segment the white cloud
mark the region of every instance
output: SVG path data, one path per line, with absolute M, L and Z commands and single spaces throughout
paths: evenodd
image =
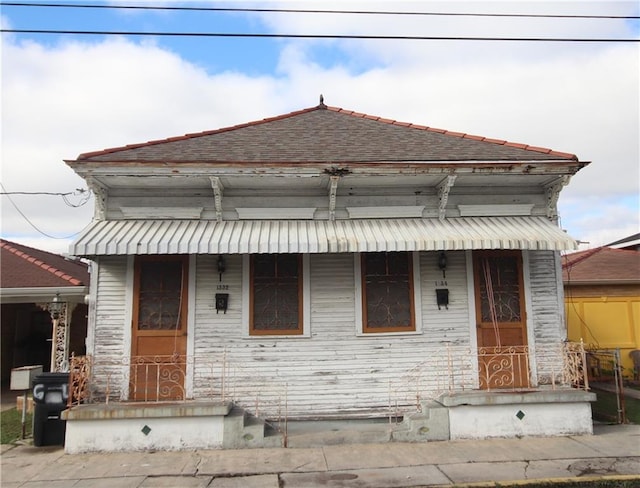
M 151 41 L 140 43 L 120 38 L 97 42 L 72 42 L 46 47 L 33 42 L 18 43 L 8 35 L 2 39 L 2 182 L 9 191 L 70 191 L 85 185 L 62 161 L 84 152 L 227 126 L 315 105 L 321 92 L 330 105 L 401 120 L 572 152 L 594 164 L 581 171 L 563 192 L 560 201 L 564 227 L 577 238 L 605 243 L 638 231 L 637 195 L 640 191 L 638 134 L 640 130 L 638 89 L 640 66 L 638 44 L 535 44 L 336 41 L 314 42 L 283 42 L 278 68 L 272 75 L 252 76 L 236 72 L 210 73 Z M 269 28 L 279 31 L 322 29 L 326 32 L 404 32 L 412 34 L 459 32 L 460 25 L 442 24 L 442 19 L 405 19 L 390 23 L 379 17 L 357 22 L 341 17 L 305 19 L 301 16 L 273 16 Z M 91 203 L 78 210 L 65 206 L 58 197 L 13 197 L 34 224 L 49 234 L 67 235 L 78 231 L 91 220 Z M 34 244 L 38 236 L 3 196 L 2 236 Z M 544 35 L 630 35 L 629 30 L 612 29 L 611 24 L 573 23 L 574 29 L 560 29 L 557 22 L 549 22 Z M 628 11 L 628 3 L 589 3 L 591 13 Z M 476 2 L 429 4 L 442 9 L 468 9 Z M 522 32 L 521 21 L 500 24 L 501 32 Z M 468 34 L 480 32 L 487 27 L 463 18 Z M 43 238 L 38 247 L 60 251 L 60 242 Z M 419 10 L 422 2 L 393 3 L 392 7 Z M 390 2 L 368 3 L 355 6 L 388 9 Z M 351 8 L 355 4 L 322 4 L 323 8 Z M 340 49 L 339 56 L 325 56 L 333 49 Z M 544 2 L 545 7 L 559 8 L 556 3 Z M 521 11 L 534 4 L 519 5 Z

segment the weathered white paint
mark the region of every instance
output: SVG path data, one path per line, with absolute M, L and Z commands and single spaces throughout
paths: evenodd
M 141 418 L 106 418 L 99 420 L 80 420 L 66 421 L 65 452 L 69 454 L 92 452 L 140 451 L 156 450 L 160 451 L 194 449 L 214 449 L 221 448 L 223 444 L 224 416 L 176 416 L 171 417 Z M 146 436 L 142 430 L 145 426 L 151 430 Z
M 476 313 L 475 292 L 473 262 L 473 255 L 472 251 L 465 251 L 465 264 L 467 280 L 468 315 L 469 335 L 469 340 L 473 350 L 477 350 L 478 343 L 477 332 L 477 320 Z M 478 360 L 477 353 L 474 354 L 473 362 L 478 365 Z M 479 388 L 479 379 L 471 386 L 474 388 Z
M 292 208 L 274 207 L 257 207 L 253 208 L 245 207 L 236 207 L 236 211 L 240 220 L 250 219 L 312 219 L 316 210 L 315 207 L 306 208 L 296 207 Z
M 90 280 L 89 293 L 88 313 L 87 318 L 87 335 L 85 341 L 87 355 L 94 355 L 95 347 L 95 325 L 97 321 L 97 300 L 99 285 L 99 264 L 95 261 L 91 261 L 89 265 Z
M 506 204 L 489 205 L 485 204 L 465 205 L 457 205 L 461 216 L 503 216 L 507 215 L 514 216 L 524 216 L 531 215 L 534 204 Z
M 120 207 L 120 211 L 125 219 L 165 218 L 172 219 L 197 219 L 201 217 L 203 209 L 202 207 L 176 207 L 158 206 L 156 207 Z
M 466 251 L 447 252 L 448 264 L 445 279 L 438 268 L 438 252 L 422 252 L 414 262 L 419 268 L 419 284 L 416 300 L 419 334 L 358 334 L 355 326 L 361 301 L 356 296 L 360 280 L 354 269 L 359 261 L 348 253 L 305 255 L 304 291 L 309 303 L 305 305 L 305 336 L 248 336 L 248 256 L 225 255 L 227 268 L 221 283 L 217 269 L 217 255 L 200 255 L 193 258 L 189 306 L 193 313 L 193 356 L 200 361 L 193 366 L 193 398 L 202 400 L 223 397 L 222 363 L 225 358 L 228 366 L 227 388 L 233 387 L 233 396 L 243 405 L 252 409 L 258 406 L 261 414 L 275 416 L 286 398 L 289 416 L 293 418 L 336 416 L 387 415 L 390 403 L 407 412 L 415 409 L 418 389 L 422 396 L 449 390 L 477 388 L 477 379 L 447 377 L 443 373 L 468 358 L 451 358 L 451 364 L 443 363 L 434 370 L 423 369 L 416 381 L 415 372 L 426 359 L 443 354 L 450 347 L 475 348 L 475 314 L 470 253 Z M 545 350 L 558 345 L 558 311 L 552 310 L 557 300 L 557 291 L 548 283 L 557 281 L 545 267 L 556 261 L 551 252 L 536 252 L 530 256 L 533 338 L 532 351 L 541 343 Z M 101 305 L 120 309 L 118 321 L 103 321 L 101 327 L 111 325 L 110 331 L 95 336 L 102 350 L 117 354 L 124 343 L 122 334 L 130 329 L 130 323 L 124 326 L 125 260 L 121 258 L 101 258 L 113 278 L 102 277 L 101 284 L 111 290 L 112 299 L 105 295 Z M 227 314 L 215 312 L 214 298 L 220 284 L 230 296 Z M 435 289 L 445 286 L 450 290 L 450 308 L 438 310 Z M 537 366 L 545 375 L 553 365 Z M 545 264 L 539 272 L 534 269 L 540 264 Z
M 535 348 L 535 338 L 532 305 L 531 277 L 530 268 L 530 261 L 528 251 L 521 251 L 522 259 L 522 269 L 524 292 L 525 317 L 527 344 L 531 349 Z M 529 374 L 531 385 L 537 385 L 537 365 L 535 352 L 531 352 L 529 356 Z
M 568 333 L 567 328 L 566 311 L 564 306 L 559 307 L 558 332 L 560 337 L 563 341 L 567 340 L 567 335 Z M 556 272 L 557 302 L 559 304 L 565 304 L 563 277 L 561 272 Z M 557 252 L 555 255 L 555 270 L 562 270 L 562 261 L 561 253 Z
M 533 340 L 530 344 L 541 350 L 557 350 L 558 354 L 554 360 L 553 355 L 546 354 L 544 361 L 538 360 L 536 364 L 538 381 L 543 384 L 550 382 L 552 376 L 557 376 L 562 372 L 558 369 L 562 363 L 559 346 L 567 335 L 562 321 L 564 306 L 560 300 L 557 288 L 558 278 L 561 268 L 556 268 L 557 258 L 556 253 L 548 251 L 544 252 L 529 252 L 529 263 L 531 298 L 531 307 Z
M 135 271 L 135 256 L 127 256 L 126 290 L 125 301 L 125 315 L 126 321 L 123 325 L 123 357 L 130 357 L 132 353 L 132 338 L 134 289 Z M 130 368 L 123 365 L 121 392 L 121 399 L 124 400 L 128 399 L 129 395 Z
M 376 206 L 346 207 L 349 217 L 354 219 L 367 218 L 418 218 L 422 217 L 424 206 L 402 206 L 397 205 L 393 206 Z
M 124 354 L 129 354 L 131 344 L 126 342 L 125 334 L 130 334 L 130 311 L 127 315 L 127 304 L 133 288 L 128 288 L 127 283 L 128 270 L 133 268 L 126 263 L 132 263 L 132 259 L 125 256 L 111 256 L 100 258 L 97 262 L 95 305 L 96 309 L 95 320 L 88 323 L 93 335 L 93 346 L 92 353 L 96 358 L 109 357 L 122 358 Z M 107 367 L 97 364 L 93 371 L 93 377 L 98 390 L 105 391 L 108 385 L 113 397 L 124 395 L 128 388 L 123 388 L 126 383 L 123 377 L 124 368 L 117 364 Z
M 189 255 L 188 265 L 187 316 L 187 329 L 186 352 L 188 358 L 194 357 L 195 347 L 195 326 L 196 316 L 195 312 L 196 308 L 195 289 L 196 289 L 197 261 L 195 255 Z M 185 398 L 193 398 L 194 367 L 192 362 L 188 361 L 186 366 L 185 375 Z
M 533 436 L 581 435 L 593 433 L 591 414 L 591 407 L 589 402 L 576 402 L 574 403 L 550 403 L 494 405 L 489 406 L 463 405 L 449 408 L 450 434 L 451 440 L 466 439 L 480 439 L 506 437 Z M 521 420 L 517 415 L 521 411 L 524 415 Z

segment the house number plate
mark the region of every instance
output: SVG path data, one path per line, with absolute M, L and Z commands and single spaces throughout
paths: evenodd
M 217 285 L 217 290 L 227 290 L 229 289 L 229 285 L 222 284 L 218 284 L 220 285 Z

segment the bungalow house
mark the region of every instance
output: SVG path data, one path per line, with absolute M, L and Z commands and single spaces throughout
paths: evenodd
M 640 381 L 640 251 L 632 249 L 618 249 L 605 246 L 569 254 L 563 257 L 563 278 L 565 295 L 568 334 L 569 340 L 582 341 L 595 351 L 597 356 L 598 351 L 619 351 L 623 377 Z M 636 236 L 622 241 L 625 246 L 631 244 Z
M 62 371 L 67 368 L 69 357 L 72 353 L 78 355 L 85 354 L 85 342 L 87 327 L 87 307 L 85 303 L 89 282 L 88 265 L 83 262 L 6 240 L 0 238 L 0 260 L 1 346 L 1 376 L 3 386 L 8 386 L 12 369 L 24 366 L 41 365 L 44 371 Z M 60 307 L 55 329 L 55 339 L 53 343 L 54 330 L 52 316 L 49 305 L 57 297 Z
M 82 404 L 67 410 L 67 452 L 85 450 L 241 446 L 253 433 L 228 442 L 228 428 L 200 419 L 191 435 L 186 417 L 216 415 L 207 407 L 213 399 L 252 409 L 253 415 L 271 420 L 394 418 L 396 440 L 591 433 L 590 394 L 572 388 L 565 328 L 560 251 L 574 249 L 577 243 L 557 226 L 557 199 L 570 178 L 587 164 L 572 154 L 390 120 L 324 105 L 317 106 L 237 126 L 82 154 L 66 163 L 90 185 L 96 197 L 95 222 L 72 244 L 71 253 L 93 260 L 88 347 L 91 363 L 85 402 L 106 403 L 111 410 Z M 98 421 L 108 425 L 96 436 Z M 233 416 L 234 408 L 221 415 Z

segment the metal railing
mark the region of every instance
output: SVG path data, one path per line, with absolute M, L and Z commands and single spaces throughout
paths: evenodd
M 587 375 L 593 389 L 597 392 L 598 400 L 592 406 L 594 417 L 599 420 L 626 423 L 626 415 L 622 367 L 619 349 L 612 350 L 596 349 L 589 349 L 586 353 L 586 363 Z
M 275 376 L 261 375 L 253 364 L 245 364 L 232 360 L 226 350 L 217 357 L 207 357 L 176 355 L 169 356 L 103 357 L 71 357 L 69 405 L 131 401 L 142 402 L 178 402 L 193 399 L 216 401 L 231 401 L 252 411 L 256 416 L 287 417 L 290 391 L 305 392 L 310 388 L 309 381 L 287 376 L 285 371 Z M 393 377 L 388 384 L 390 410 L 401 410 L 420 405 L 421 401 L 435 398 L 444 393 L 474 390 L 527 390 L 543 388 L 570 388 L 589 389 L 588 366 L 586 352 L 582 343 L 563 343 L 534 350 L 526 346 L 476 349 L 457 345 L 445 345 L 423 361 Z M 380 396 L 380 384 L 386 382 L 382 378 L 377 386 L 376 395 Z

